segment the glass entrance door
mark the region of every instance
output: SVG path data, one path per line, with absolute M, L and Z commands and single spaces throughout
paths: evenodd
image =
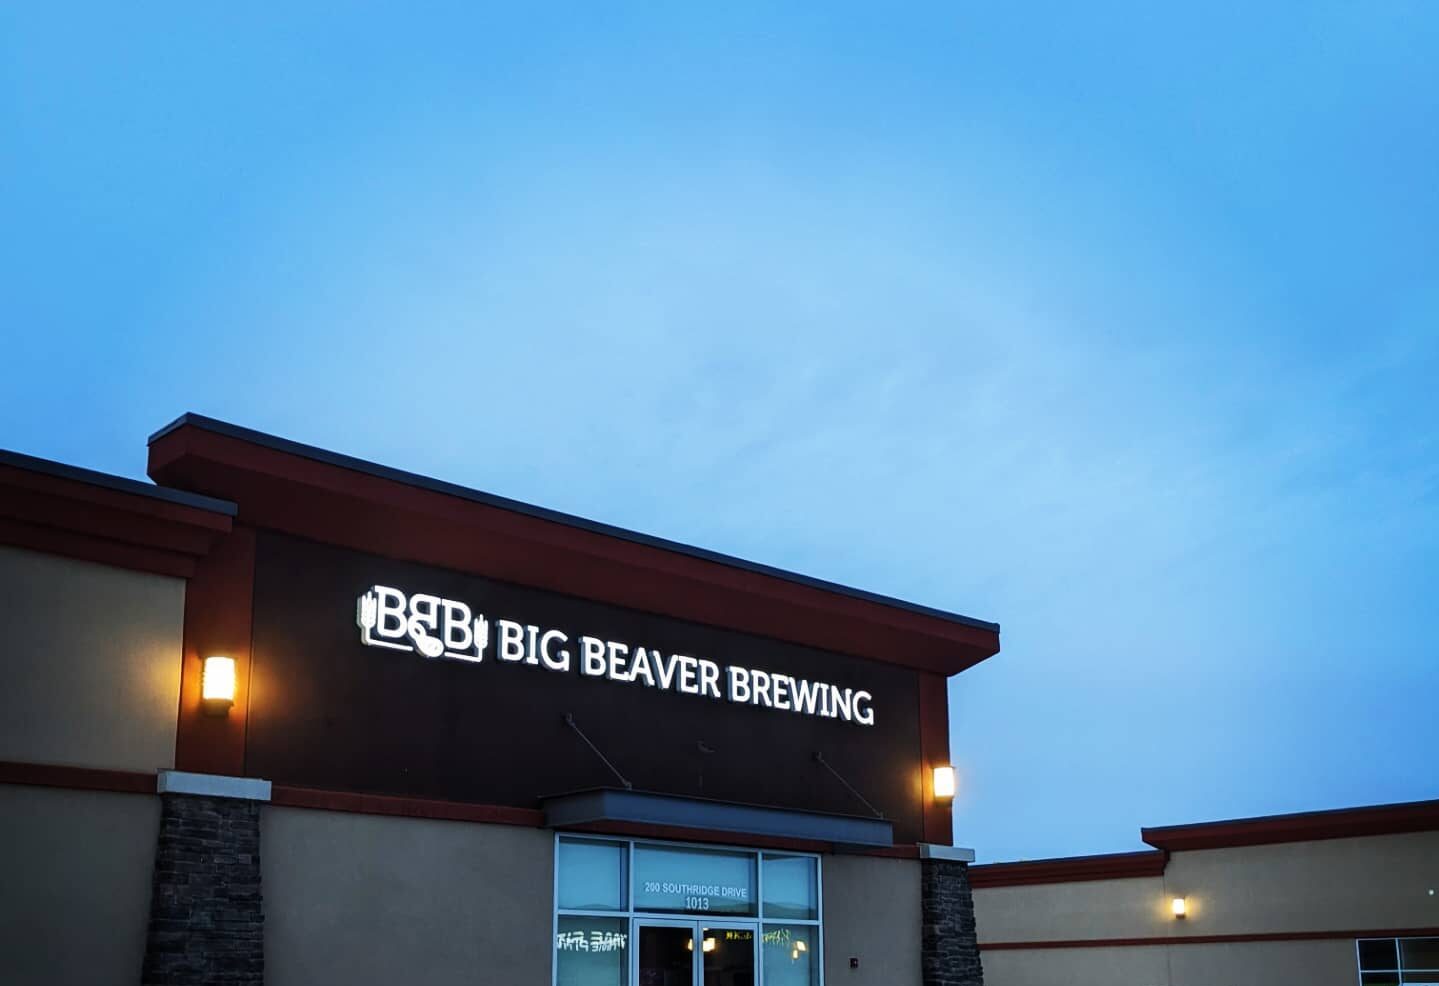
M 702 986 L 755 986 L 756 927 L 745 924 L 710 926 L 700 922 Z
M 634 982 L 638 986 L 695 986 L 695 927 L 693 922 L 650 921 L 636 920 L 637 947 L 635 953 L 637 970 Z
M 635 986 L 755 986 L 756 926 L 744 923 L 720 923 L 693 921 L 667 921 L 636 919 Z

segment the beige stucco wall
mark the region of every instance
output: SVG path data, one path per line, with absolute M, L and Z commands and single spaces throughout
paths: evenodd
M 981 952 L 985 986 L 1167 986 L 1170 981 L 1167 974 L 1166 951 L 1164 947 L 1120 949 L 1098 948 Z M 1207 986 L 1237 986 L 1223 979 Z M 1269 985 L 1288 984 L 1289 980 L 1281 978 Z
M 981 952 L 986 986 L 1270 986 L 1296 984 L 1307 986 L 1354 986 L 1357 980 L 1353 941 L 1344 940 L 1218 944 Z
M 1439 895 L 1429 896 L 1429 888 L 1439 888 L 1439 831 L 1178 853 L 1172 856 L 1163 879 L 1170 896 L 1186 896 L 1191 914 L 1172 934 L 1223 934 L 1338 929 L 1426 927 L 1439 926 Z
M 822 860 L 825 979 L 827 986 L 920 986 L 921 912 L 920 863 L 916 860 L 828 854 Z M 850 957 L 860 958 L 860 968 L 850 969 Z
M 0 784 L 0 982 L 8 986 L 131 986 L 139 981 L 143 959 L 160 804 L 157 796 L 61 790 Z
M 1173 921 L 1166 922 L 1163 880 L 1156 877 L 1121 880 L 1108 880 L 1026 886 L 979 888 L 974 891 L 977 932 L 981 943 L 988 941 L 1068 940 L 1086 938 L 1110 938 L 1170 934 Z
M 977 925 L 981 942 L 1265 933 L 1349 929 L 1439 926 L 1439 895 L 1430 896 L 1428 890 L 1439 886 L 1439 831 L 1173 853 L 1163 877 L 979 889 L 975 891 Z M 1168 904 L 1174 896 L 1185 896 L 1190 914 L 1182 922 L 1172 918 Z
M 1291 942 L 1267 942 L 1173 946 L 1168 948 L 1172 986 L 1213 986 L 1218 983 L 1233 986 L 1273 986 L 1278 983 L 1302 984 L 1306 986 L 1355 986 L 1357 979 L 1357 962 L 1353 939 Z
M 1173 853 L 1163 877 L 981 889 L 974 891 L 980 943 L 1374 930 L 1439 926 L 1439 895 L 1430 896 L 1430 888 L 1439 888 L 1439 832 L 1430 832 Z M 981 951 L 988 986 L 1256 986 L 1300 981 L 1309 986 L 1351 986 L 1357 980 L 1353 938 L 1323 940 Z M 1189 914 L 1183 921 L 1172 918 L 1168 904 L 1174 896 L 1186 897 Z
M 470 983 L 548 984 L 551 976 L 553 870 L 553 832 L 540 829 L 270 807 L 262 814 L 261 853 L 265 908 L 266 982 L 271 986 L 342 982 L 349 986 Z
M 0 547 L 0 595 L 4 633 L 0 646 L 0 759 L 139 770 L 173 766 L 182 648 L 184 583 L 181 579 L 138 572 L 8 547 Z

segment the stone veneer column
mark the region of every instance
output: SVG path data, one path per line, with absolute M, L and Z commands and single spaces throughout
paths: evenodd
M 921 860 L 922 932 L 921 968 L 923 986 L 983 986 L 983 975 L 977 942 L 973 898 L 968 876 L 968 864 L 974 860 L 974 851 L 946 846 L 922 844 L 920 848 Z
M 163 803 L 155 862 L 149 924 L 142 976 L 143 986 L 258 986 L 264 979 L 263 924 L 259 846 L 260 805 L 270 799 L 270 782 L 169 771 L 160 771 L 158 789 Z

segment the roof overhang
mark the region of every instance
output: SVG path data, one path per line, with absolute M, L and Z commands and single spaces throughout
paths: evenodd
M 891 847 L 894 843 L 891 823 L 883 819 L 797 811 L 771 807 L 721 802 L 620 789 L 596 789 L 540 799 L 546 826 L 558 829 L 604 826 L 647 826 L 732 833 L 737 836 L 802 840 L 858 848 Z
M 241 523 L 395 558 L 454 569 L 606 603 L 760 635 L 948 676 L 969 668 L 999 651 L 999 625 L 839 585 L 549 510 L 319 449 L 196 415 L 185 415 L 150 438 L 148 473 L 158 484 L 236 501 Z
M 194 574 L 197 560 L 208 553 L 217 539 L 231 532 L 235 504 L 7 451 L 0 451 L 0 543 L 124 568 L 186 578 Z
M 1141 836 L 1144 842 L 1159 849 L 1174 852 L 1422 832 L 1439 831 L 1439 800 L 1424 801 L 1317 811 L 1182 825 L 1141 828 Z

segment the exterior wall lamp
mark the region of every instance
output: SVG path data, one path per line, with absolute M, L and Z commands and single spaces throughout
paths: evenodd
M 950 765 L 936 766 L 933 772 L 933 795 L 938 800 L 952 800 L 956 792 L 956 780 L 954 768 Z
M 1172 913 L 1175 919 L 1184 919 L 1187 915 L 1187 901 L 1185 897 L 1174 897 L 1171 903 Z
M 201 684 L 201 701 L 204 712 L 209 715 L 224 716 L 234 704 L 236 680 L 234 659 L 226 656 L 209 656 L 204 659 Z

